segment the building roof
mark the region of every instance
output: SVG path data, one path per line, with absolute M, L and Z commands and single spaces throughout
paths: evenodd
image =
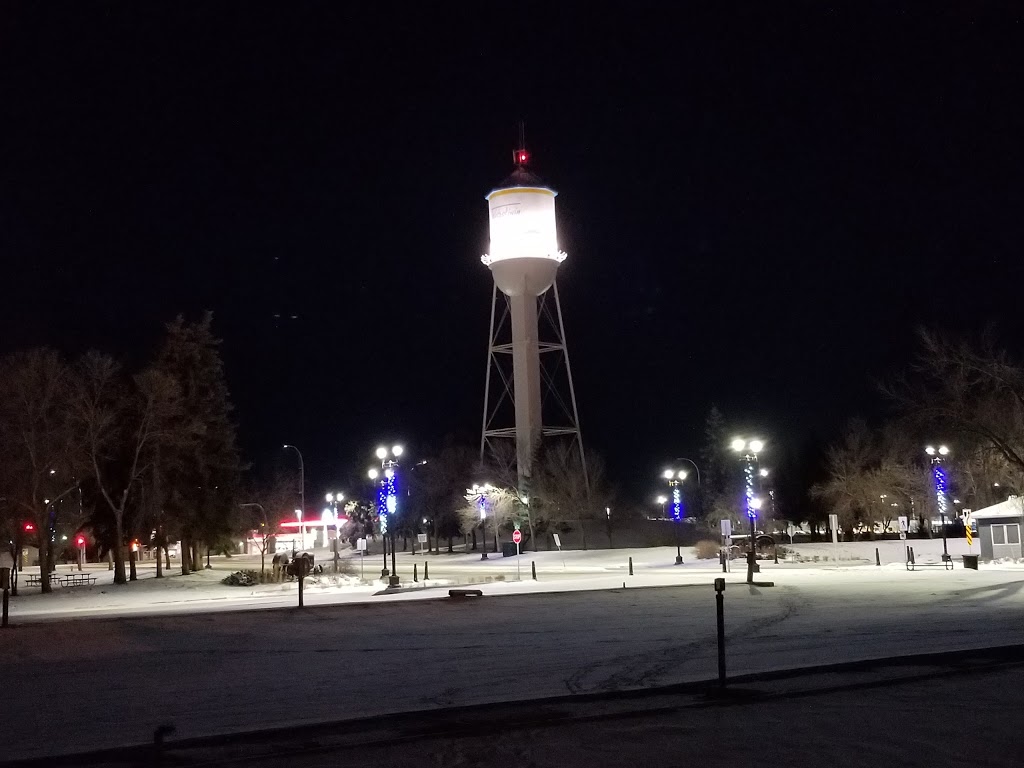
M 500 190 L 520 187 L 549 189 L 547 190 L 555 191 L 536 175 L 528 171 L 522 166 L 517 166 L 515 170 L 511 174 L 492 190 L 492 192 Z
M 1011 496 L 1006 500 L 971 513 L 973 518 L 1019 518 L 1024 516 L 1024 499 L 1015 496 Z

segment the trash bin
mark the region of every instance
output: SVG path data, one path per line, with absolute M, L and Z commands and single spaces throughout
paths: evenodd
M 963 567 L 966 569 L 978 570 L 979 555 L 963 555 Z
M 502 553 L 503 557 L 517 556 L 517 545 L 513 542 L 502 542 L 501 545 Z

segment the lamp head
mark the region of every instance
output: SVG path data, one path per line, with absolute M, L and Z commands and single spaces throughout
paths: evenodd
M 404 450 L 402 445 L 394 445 L 392 448 L 392 454 L 396 457 L 401 456 Z
M 662 475 L 665 479 L 670 480 L 674 477 L 674 471 L 670 469 L 667 469 L 663 471 Z
M 369 479 L 374 480 L 379 476 L 378 469 L 372 468 L 367 472 Z
M 731 445 L 732 450 L 739 452 L 741 452 L 745 449 L 746 445 L 746 441 L 741 438 L 736 438 L 732 440 Z
M 929 445 L 930 446 L 926 446 L 925 451 L 927 455 L 935 455 L 936 451 L 934 447 Z
M 755 454 L 759 453 L 764 447 L 763 441 L 754 439 L 750 441 L 749 446 L 750 450 Z
M 939 454 L 943 456 L 948 455 L 950 451 L 948 447 L 944 445 L 941 445 L 938 450 Z
M 375 454 L 377 458 L 382 460 L 386 458 L 388 454 L 387 448 L 382 446 L 377 448 Z

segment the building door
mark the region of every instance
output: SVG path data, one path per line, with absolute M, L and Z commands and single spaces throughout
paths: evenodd
M 992 525 L 993 558 L 1021 558 L 1020 526 L 1017 522 L 1007 524 L 996 524 Z

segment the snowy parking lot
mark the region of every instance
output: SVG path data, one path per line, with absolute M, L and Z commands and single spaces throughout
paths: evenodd
M 270 584 L 267 598 L 216 583 L 217 570 L 182 578 L 173 586 L 141 582 L 113 591 L 109 599 L 122 602 L 113 616 L 53 623 L 53 607 L 60 605 L 59 616 L 76 615 L 75 605 L 101 605 L 109 586 L 56 596 L 19 597 L 11 613 L 24 619 L 0 636 L 0 676 L 16 702 L 5 723 L 6 759 L 149 741 L 156 726 L 173 722 L 177 738 L 447 706 L 651 687 L 715 677 L 714 567 L 664 568 L 657 550 L 647 568 L 642 556 L 632 579 L 616 566 L 575 564 L 595 571 L 573 573 L 568 564 L 562 579 L 485 582 L 483 600 L 451 601 L 443 588 L 410 590 L 404 595 L 379 595 L 379 589 L 353 586 L 309 590 L 306 609 L 291 608 L 294 593 Z M 739 570 L 730 575 L 725 597 L 729 673 L 736 674 L 948 649 L 967 649 L 1019 642 L 1024 572 L 1015 566 L 910 572 L 898 563 L 875 567 L 793 567 L 766 565 L 761 576 L 776 587 L 747 587 Z M 143 616 L 162 602 L 179 608 L 168 615 Z M 245 597 L 221 593 L 232 588 Z

